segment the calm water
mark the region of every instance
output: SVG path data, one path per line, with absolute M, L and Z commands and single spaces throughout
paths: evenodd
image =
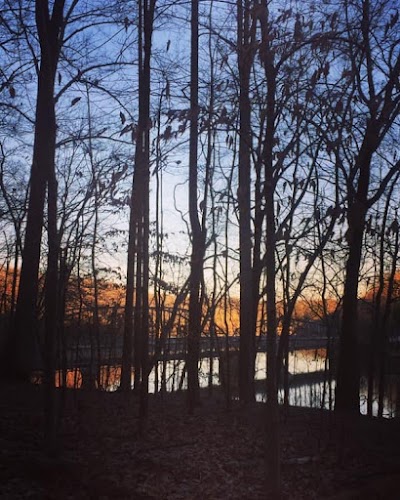
M 292 379 L 288 397 L 290 405 L 299 406 L 332 409 L 334 405 L 335 380 L 332 380 L 330 387 L 328 382 L 324 382 L 323 372 L 325 367 L 325 349 L 318 350 L 300 350 L 290 354 L 289 361 L 289 373 L 293 375 L 310 374 L 307 381 Z M 154 367 L 149 378 L 149 392 L 153 393 L 160 390 L 162 382 L 164 389 L 169 392 L 187 388 L 187 378 L 184 372 L 185 364 L 184 360 L 171 360 L 158 363 L 158 378 Z M 213 385 L 219 385 L 219 361 L 217 357 L 212 363 L 212 377 L 210 377 L 210 359 L 202 359 L 199 368 L 199 375 L 200 387 L 205 388 L 209 386 L 211 378 Z M 121 366 L 101 366 L 100 381 L 102 389 L 109 391 L 114 391 L 120 386 Z M 256 400 L 265 401 L 264 383 L 266 378 L 266 353 L 258 353 L 256 359 Z M 396 417 L 396 400 L 398 381 L 391 380 L 384 403 L 384 417 Z M 71 388 L 75 387 L 80 388 L 83 380 L 81 371 L 77 369 L 67 371 L 67 386 Z M 362 414 L 367 414 L 367 393 L 366 382 L 362 380 L 360 390 L 360 410 Z M 373 404 L 373 412 L 377 416 L 378 408 L 377 397 Z M 283 389 L 279 390 L 279 397 L 283 402 Z M 57 385 L 61 385 L 60 377 L 57 377 Z

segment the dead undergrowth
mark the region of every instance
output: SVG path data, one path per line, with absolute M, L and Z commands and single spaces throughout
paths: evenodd
M 265 409 L 263 404 L 255 404 L 246 410 L 235 404 L 227 411 L 222 396 L 202 394 L 202 404 L 193 416 L 186 413 L 184 393 L 150 398 L 149 415 L 145 431 L 139 432 L 137 404 L 134 396 L 127 397 L 120 393 L 68 391 L 59 430 L 59 449 L 56 457 L 48 458 L 43 452 L 42 388 L 2 384 L 0 411 L 0 497 L 7 499 L 21 498 L 42 499 L 213 499 L 266 499 L 264 478 L 266 446 Z M 400 426 L 398 422 L 370 420 L 364 417 L 345 418 L 311 409 L 292 408 L 281 416 L 282 474 L 284 498 L 293 499 L 399 498 L 398 486 L 400 479 Z

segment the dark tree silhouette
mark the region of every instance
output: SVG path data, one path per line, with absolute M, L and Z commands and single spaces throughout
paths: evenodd
M 377 2 L 369 0 L 360 2 L 344 1 L 343 6 L 350 24 L 346 25 L 348 36 L 348 42 L 343 48 L 346 65 L 352 78 L 348 99 L 354 100 L 355 94 L 365 107 L 365 126 L 363 127 L 354 159 L 346 176 L 348 190 L 347 227 L 346 237 L 349 248 L 349 252 L 346 264 L 346 276 L 343 297 L 343 309 L 338 370 L 335 409 L 359 413 L 359 366 L 357 328 L 357 310 L 358 284 L 364 234 L 367 212 L 379 198 L 391 179 L 399 169 L 400 162 L 393 162 L 372 195 L 371 177 L 378 151 L 400 112 L 400 95 L 398 84 L 400 73 L 399 39 L 396 34 L 400 26 L 390 11 L 390 2 Z M 358 35 L 359 42 L 355 43 L 354 32 Z M 387 48 L 382 54 L 381 47 Z
M 199 398 L 198 364 L 199 360 L 199 343 L 201 331 L 201 324 L 202 306 L 200 294 L 200 290 L 203 273 L 203 264 L 205 248 L 204 232 L 199 221 L 198 210 L 198 138 L 199 134 L 198 129 L 199 104 L 198 99 L 199 71 L 199 5 L 198 0 L 191 0 L 191 35 L 190 98 L 189 179 L 189 213 L 192 236 L 192 249 L 190 265 L 189 292 L 189 319 L 187 364 L 188 382 L 188 409 L 191 414 Z
M 240 339 L 239 390 L 241 402 L 247 403 L 254 398 L 254 345 L 255 325 L 252 268 L 251 202 L 251 153 L 252 149 L 251 126 L 250 75 L 255 53 L 255 38 L 256 22 L 252 18 L 250 10 L 251 4 L 250 0 L 237 0 L 237 52 L 239 87 L 239 148 L 238 152 L 239 168 L 238 204 L 239 210 L 240 275 Z
M 126 295 L 122 379 L 121 383 L 124 390 L 129 390 L 131 385 L 132 347 L 132 334 L 134 339 L 135 388 L 140 388 L 141 402 L 140 412 L 143 420 L 147 414 L 148 378 L 149 293 L 149 202 L 150 150 L 149 143 L 150 125 L 151 53 L 155 0 L 140 0 L 138 4 L 139 11 L 138 38 L 139 115 L 135 136 L 136 141 L 134 175 L 131 197 Z
M 56 135 L 56 124 L 54 94 L 55 79 L 62 43 L 66 18 L 71 14 L 77 2 L 73 2 L 66 16 L 64 12 L 65 0 L 55 0 L 50 11 L 50 2 L 37 0 L 35 4 L 35 14 L 40 46 L 40 61 L 38 65 L 38 79 L 34 145 L 30 181 L 30 187 L 25 236 L 22 257 L 22 264 L 14 326 L 10 334 L 6 351 L 6 368 L 8 373 L 28 381 L 38 353 L 37 339 L 37 313 L 38 279 L 46 190 L 47 183 L 51 180 L 53 186 L 55 163 Z M 52 255 L 52 262 L 56 256 Z

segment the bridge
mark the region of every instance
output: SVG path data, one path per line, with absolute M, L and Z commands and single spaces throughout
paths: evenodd
M 122 338 L 112 344 L 96 346 L 86 345 L 73 346 L 68 349 L 67 354 L 67 368 L 86 368 L 92 364 L 103 366 L 115 366 L 121 364 L 122 356 Z M 240 340 L 239 336 L 221 337 L 208 337 L 200 338 L 199 349 L 200 358 L 217 358 L 223 353 L 227 351 L 234 352 L 239 350 Z M 159 351 L 158 361 L 162 361 L 186 359 L 187 349 L 187 337 L 172 337 L 165 340 L 163 345 Z M 289 339 L 289 351 L 292 352 L 299 350 L 315 350 L 327 348 L 328 341 L 328 337 L 301 337 L 291 336 Z M 267 352 L 267 341 L 266 336 L 258 336 L 255 343 L 257 352 Z M 156 340 L 153 338 L 149 340 L 149 354 L 150 358 L 156 356 Z

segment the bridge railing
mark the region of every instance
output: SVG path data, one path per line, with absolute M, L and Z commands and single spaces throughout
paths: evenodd
M 73 366 L 89 364 L 90 362 L 106 364 L 120 364 L 122 357 L 122 343 L 118 342 L 112 346 L 108 345 L 101 345 L 98 351 L 96 346 L 85 344 L 77 346 L 71 346 L 67 353 L 68 366 Z M 199 346 L 199 351 L 200 357 L 218 357 L 219 353 L 225 351 L 228 343 L 229 351 L 238 351 L 240 347 L 240 336 L 232 336 L 228 338 L 221 336 L 212 338 L 209 336 L 204 336 L 200 339 Z M 187 336 L 183 337 L 171 337 L 166 339 L 160 350 L 160 359 L 185 359 L 187 352 Z M 289 349 L 291 352 L 297 350 L 323 349 L 327 347 L 328 337 L 303 337 L 291 336 L 289 339 Z M 267 340 L 265 335 L 256 338 L 256 347 L 258 352 L 266 352 L 267 348 Z M 149 355 L 153 357 L 156 353 L 156 340 L 152 337 L 149 341 Z

